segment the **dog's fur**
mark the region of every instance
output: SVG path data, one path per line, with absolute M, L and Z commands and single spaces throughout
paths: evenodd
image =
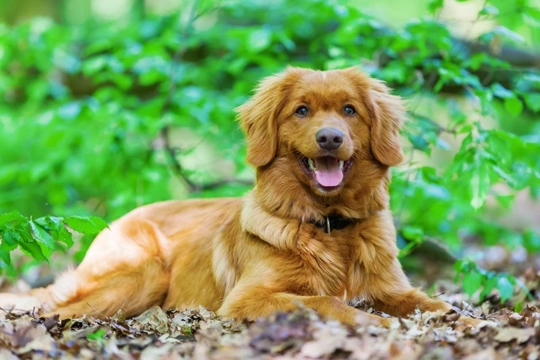
M 247 161 L 256 167 L 256 187 L 242 198 L 161 202 L 139 208 L 116 221 L 96 238 L 79 267 L 62 275 L 50 287 L 33 290 L 29 296 L 1 294 L 0 304 L 14 303 L 19 307 L 38 307 L 48 314 L 58 313 L 63 319 L 74 315 L 111 316 L 122 308 L 127 316 L 136 315 L 155 305 L 165 308 L 183 308 L 202 305 L 225 317 L 250 320 L 279 311 L 293 310 L 301 303 L 325 316 L 351 324 L 374 321 L 388 325 L 388 320 L 362 312 L 348 305 L 356 300 L 365 299 L 373 303 L 374 308 L 394 316 L 406 316 L 418 308 L 423 311 L 450 310 L 451 306 L 445 302 L 432 299 L 410 285 L 397 259 L 396 234 L 389 208 L 389 168 L 403 161 L 399 131 L 405 111 L 401 99 L 391 94 L 385 85 L 353 68 L 323 72 L 289 67 L 285 72 L 262 80 L 253 98 L 238 108 L 241 125 L 247 136 L 248 146 Z M 302 161 L 327 155 L 349 162 L 341 185 L 325 189 L 303 168 Z M 343 135 L 343 145 L 330 152 L 322 151 L 314 137 L 321 128 L 338 129 Z M 351 220 L 351 224 L 341 229 L 329 229 L 314 223 L 326 221 L 331 214 Z M 307 115 L 295 113 L 299 106 L 307 106 Z M 343 111 L 347 104 L 357 112 L 349 115 Z

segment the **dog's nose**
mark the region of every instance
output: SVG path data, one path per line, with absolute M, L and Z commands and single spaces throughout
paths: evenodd
M 340 147 L 343 142 L 343 134 L 340 130 L 333 128 L 323 128 L 316 133 L 316 140 L 319 145 L 319 147 L 325 150 L 334 150 Z

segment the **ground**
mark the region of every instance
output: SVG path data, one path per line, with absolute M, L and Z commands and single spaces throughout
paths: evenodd
M 305 308 L 289 314 L 281 313 L 250 323 L 239 323 L 221 320 L 211 311 L 204 309 L 165 312 L 157 306 L 137 317 L 125 320 L 121 312 L 112 318 L 104 320 L 82 318 L 60 321 L 56 318 L 41 318 L 29 313 L 6 309 L 0 314 L 0 359 L 33 359 L 48 358 L 85 359 L 274 359 L 453 359 L 538 359 L 540 355 L 540 308 L 529 303 L 519 314 L 486 300 L 481 306 L 473 307 L 461 300 L 464 295 L 454 293 L 448 296 L 442 293 L 439 297 L 459 305 L 468 315 L 489 319 L 474 330 L 458 324 L 459 313 L 438 314 L 416 313 L 408 319 L 402 319 L 390 329 L 372 326 L 349 327 L 335 321 L 324 320 L 311 310 Z
M 120 311 L 112 318 L 99 320 L 86 317 L 60 321 L 56 317 L 44 318 L 32 313 L 8 309 L 0 309 L 0 359 L 33 359 L 50 358 L 73 359 L 312 359 L 444 359 L 490 360 L 495 359 L 540 359 L 540 273 L 534 259 L 500 256 L 500 252 L 496 252 L 496 270 L 512 270 L 524 291 L 517 292 L 503 304 L 495 291 L 482 302 L 470 298 L 461 291 L 459 284 L 439 279 L 429 293 L 460 309 L 446 314 L 416 313 L 407 319 L 401 319 L 390 329 L 363 324 L 353 328 L 331 320 L 321 319 L 313 310 L 300 308 L 292 313 L 280 313 L 251 323 L 220 320 L 213 312 L 203 308 L 180 311 L 164 311 L 156 306 L 137 317 L 126 319 Z M 464 315 L 486 320 L 474 329 L 461 325 L 458 318 Z M 368 304 L 358 304 L 364 311 L 373 311 Z M 422 278 L 428 273 L 441 273 L 424 268 Z M 508 258 L 517 258 L 512 262 L 501 261 Z M 413 283 L 421 283 L 421 278 L 414 278 Z

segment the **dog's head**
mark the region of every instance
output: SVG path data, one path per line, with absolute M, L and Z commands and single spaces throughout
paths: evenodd
M 341 70 L 322 71 L 294 68 L 289 68 L 282 73 L 266 78 L 259 84 L 253 97 L 238 109 L 241 125 L 248 138 L 248 162 L 260 169 L 271 167 L 276 159 L 286 159 L 290 167 L 289 171 L 319 196 L 335 196 L 354 178 L 370 171 L 367 167 L 384 170 L 401 162 L 403 157 L 399 134 L 399 130 L 405 112 L 400 98 L 392 95 L 384 84 L 353 68 Z

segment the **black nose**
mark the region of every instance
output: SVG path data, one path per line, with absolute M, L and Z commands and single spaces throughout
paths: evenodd
M 320 147 L 325 150 L 334 150 L 340 147 L 343 141 L 343 134 L 340 130 L 333 128 L 323 128 L 316 133 L 316 140 Z

